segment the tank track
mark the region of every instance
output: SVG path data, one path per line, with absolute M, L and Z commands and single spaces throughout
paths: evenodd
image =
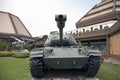
M 43 58 L 31 58 L 30 61 L 30 69 L 32 77 L 36 78 L 40 78 L 44 77 L 43 64 Z
M 89 61 L 87 65 L 87 68 L 83 71 L 85 71 L 85 76 L 88 77 L 94 77 L 97 73 L 100 67 L 100 58 L 98 57 L 91 57 L 90 56 Z

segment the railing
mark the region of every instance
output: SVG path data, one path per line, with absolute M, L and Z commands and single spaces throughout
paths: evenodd
M 97 24 L 89 26 L 83 27 L 73 30 L 65 32 L 65 34 L 70 34 L 74 36 L 74 37 L 78 37 L 82 35 L 83 34 L 91 32 L 97 31 L 101 32 L 99 31 L 102 30 L 105 32 L 105 30 L 110 28 L 118 21 L 114 20 L 112 21 L 110 21 Z

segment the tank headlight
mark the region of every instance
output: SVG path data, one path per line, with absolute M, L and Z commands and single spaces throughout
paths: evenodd
M 82 48 L 80 48 L 79 50 L 78 48 L 79 54 L 84 55 L 88 55 L 88 51 L 86 49 Z
M 53 49 L 46 49 L 45 51 L 45 55 L 46 54 L 48 55 L 53 54 Z

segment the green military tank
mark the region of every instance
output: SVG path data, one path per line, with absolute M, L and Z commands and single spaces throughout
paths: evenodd
M 45 73 L 44 72 L 48 69 L 67 69 L 69 70 L 76 69 L 80 70 L 81 68 L 82 70 L 85 74 L 85 76 L 90 77 L 94 77 L 98 71 L 100 66 L 100 62 L 101 52 L 98 50 L 93 50 L 80 48 L 76 42 L 73 36 L 68 34 L 64 35 L 63 34 L 63 29 L 65 25 L 65 21 L 67 20 L 66 15 L 57 15 L 56 14 L 55 19 L 57 23 L 58 29 L 59 27 L 59 32 L 54 31 L 50 33 L 50 34 L 47 39 L 44 45 L 44 47 L 37 48 L 33 48 L 30 54 L 30 69 L 32 77 L 39 78 L 40 78 L 44 77 Z

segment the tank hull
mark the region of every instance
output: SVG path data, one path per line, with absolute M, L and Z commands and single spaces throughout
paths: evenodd
M 88 57 L 70 57 L 72 58 L 68 57 L 70 58 L 44 58 L 43 60 L 44 64 L 50 68 L 57 69 L 79 69 L 83 67 L 83 66 L 87 64 Z

